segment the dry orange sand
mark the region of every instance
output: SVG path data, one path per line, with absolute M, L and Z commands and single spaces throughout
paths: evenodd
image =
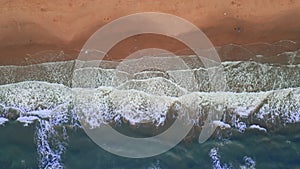
M 61 50 L 70 55 L 60 58 L 56 58 L 56 60 L 74 59 L 85 42 L 95 31 L 105 24 L 122 16 L 139 12 L 163 12 L 172 14 L 186 19 L 197 26 L 205 33 L 215 46 L 220 46 L 231 43 L 240 44 L 246 44 L 260 42 L 266 42 L 270 43 L 285 39 L 296 41 L 300 41 L 300 1 L 296 0 L 198 0 L 191 0 L 187 1 L 181 0 L 123 0 L 112 0 L 108 1 L 104 0 L 54 0 L 50 1 L 46 0 L 34 0 L 30 1 L 24 0 L 13 1 L 9 0 L 2 0 L 0 3 L 0 53 L 1 65 L 8 64 L 20 64 L 24 62 L 29 55 L 46 50 Z M 129 38 L 117 45 L 111 52 L 112 59 L 119 59 L 124 57 L 133 51 L 149 47 L 158 47 L 173 51 L 177 51 L 185 48 L 185 46 L 169 38 L 160 37 L 153 35 L 146 35 Z M 225 60 L 231 59 L 238 60 L 246 59 L 244 56 L 229 55 L 223 56 L 222 51 L 220 50 L 222 59 Z M 249 47 L 256 50 L 267 50 L 264 48 L 258 47 L 254 45 Z M 300 44 L 298 43 L 291 48 L 299 48 Z

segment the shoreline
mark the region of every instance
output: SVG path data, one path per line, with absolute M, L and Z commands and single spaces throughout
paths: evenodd
M 215 48 L 222 62 L 227 61 L 247 61 L 251 60 L 264 63 L 276 63 L 289 64 L 289 56 L 294 52 L 296 58 L 295 63 L 300 63 L 300 59 L 298 59 L 300 54 L 300 43 L 290 40 L 282 40 L 272 43 L 265 43 L 261 42 L 257 43 L 251 43 L 243 45 L 233 44 L 229 44 L 221 46 L 216 46 Z M 60 48 L 47 48 L 50 46 L 37 46 L 35 51 L 33 53 L 21 54 L 16 57 L 9 57 L 9 53 L 5 54 L 5 50 L 0 51 L 0 57 L 1 61 L 0 66 L 4 66 L 13 65 L 20 66 L 43 63 L 52 62 L 68 61 L 75 60 L 79 56 L 80 50 L 70 50 L 68 49 L 64 50 Z M 135 51 L 124 50 L 124 46 L 132 46 L 129 40 L 116 45 L 108 52 L 109 58 L 105 57 L 104 56 L 104 60 L 115 61 L 121 61 Z M 179 51 L 177 46 L 172 44 L 163 46 L 163 48 L 167 49 L 175 54 L 183 57 L 186 56 L 193 55 L 194 53 L 191 49 L 187 49 L 182 45 Z M 141 47 L 141 48 L 145 49 L 153 46 L 147 44 Z M 12 50 L 14 51 L 19 49 L 16 45 Z

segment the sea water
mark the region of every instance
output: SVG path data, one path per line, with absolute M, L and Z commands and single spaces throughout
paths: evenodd
M 291 65 L 265 64 L 251 61 L 241 62 L 222 62 L 227 83 L 224 91 L 211 91 L 211 87 L 207 80 L 207 72 L 205 68 L 195 67 L 188 70 L 170 70 L 162 72 L 149 70 L 130 74 L 113 68 L 81 66 L 75 72 L 75 78 L 71 71 L 79 62 L 67 61 L 65 62 L 47 63 L 20 67 L 16 66 L 1 66 L 0 107 L 1 114 L 0 123 L 0 168 L 69 168 L 142 169 L 166 169 L 239 168 L 245 169 L 262 168 L 300 168 L 300 79 L 300 67 L 296 64 Z M 125 158 L 110 153 L 102 149 L 87 135 L 82 127 L 78 115 L 74 112 L 76 105 L 83 110 L 86 103 L 93 110 L 85 116 L 98 117 L 86 122 L 91 126 L 96 127 L 104 123 L 113 121 L 112 125 L 117 131 L 138 136 L 150 136 L 154 133 L 135 133 L 140 128 L 139 123 L 146 122 L 154 126 L 151 130 L 167 128 L 167 118 L 175 103 L 185 105 L 195 113 L 190 118 L 195 127 L 189 135 L 192 139 L 185 139 L 169 151 L 156 156 L 140 159 Z M 205 142 L 200 144 L 197 140 L 204 117 L 208 114 L 207 106 L 220 107 L 223 116 L 212 122 L 218 127 L 211 137 Z M 92 93 L 92 95 L 81 95 L 74 105 L 74 94 L 78 92 Z M 90 77 L 86 77 L 86 72 L 91 72 Z M 77 78 L 76 83 L 71 81 Z
M 102 149 L 89 138 L 82 129 L 66 129 L 68 134 L 66 141 L 68 143 L 59 142 L 64 150 L 63 155 L 59 151 L 55 152 L 60 157 L 59 164 L 54 164 L 57 162 L 54 158 L 54 154 L 45 159 L 40 158 L 39 151 L 45 151 L 47 144 L 40 142 L 37 146 L 37 128 L 32 125 L 25 127 L 21 124 L 16 122 L 10 122 L 0 128 L 0 135 L 2 139 L 0 141 L 0 157 L 1 168 L 43 168 L 47 166 L 56 167 L 61 167 L 79 169 L 83 168 L 132 169 L 139 169 L 143 168 L 148 169 L 161 168 L 165 169 L 182 168 L 182 169 L 189 168 L 193 169 L 210 168 L 218 169 L 225 168 L 299 168 L 300 164 L 300 128 L 299 124 L 292 124 L 288 125 L 283 129 L 279 129 L 268 133 L 258 130 L 247 129 L 243 133 L 236 131 L 228 131 L 210 139 L 202 145 L 195 141 L 191 143 L 181 143 L 169 151 L 158 156 L 142 159 L 134 159 L 126 158 L 114 155 Z M 55 138 L 48 138 L 47 143 L 55 142 Z M 41 166 L 42 161 L 45 165 Z

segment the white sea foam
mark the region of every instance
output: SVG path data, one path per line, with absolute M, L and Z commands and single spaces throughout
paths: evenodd
M 37 110 L 46 109 L 51 109 L 57 106 L 57 105 L 70 102 L 72 97 L 72 93 L 70 89 L 60 84 L 53 84 L 45 82 L 26 81 L 24 82 L 13 84 L 4 85 L 0 86 L 0 102 L 7 107 L 16 107 L 20 109 L 24 112 L 28 112 Z
M 18 117 L 17 120 L 18 121 L 25 124 L 24 125 L 24 126 L 28 126 L 28 124 L 30 124 L 34 122 L 34 121 L 40 119 L 38 117 L 34 116 L 21 116 L 23 117 Z
M 256 108 L 254 107 L 237 107 L 236 110 L 238 115 L 242 117 L 246 117 L 250 115 L 249 114 Z
M 222 164 L 221 160 L 221 156 L 219 154 L 219 149 L 215 147 L 210 150 L 209 155 L 212 161 L 213 167 L 215 169 L 232 169 L 233 167 L 233 166 L 230 162 L 228 163 L 224 163 Z M 251 157 L 245 156 L 243 158 L 244 163 L 239 166 L 240 168 L 241 169 L 255 169 L 256 163 Z
M 167 113 L 173 104 L 176 102 L 185 106 L 191 110 L 190 119 L 196 121 L 200 118 L 205 117 L 209 109 L 217 108 L 222 114 L 227 111 L 231 112 L 230 116 L 235 118 L 232 122 L 224 121 L 235 128 L 239 128 L 242 132 L 246 128 L 246 124 L 242 120 L 249 117 L 261 119 L 265 119 L 265 123 L 276 124 L 274 120 L 280 116 L 280 123 L 290 123 L 299 122 L 300 118 L 300 88 L 294 88 L 262 92 L 251 93 L 215 92 L 195 92 L 184 94 L 179 97 L 171 97 L 167 95 L 154 95 L 150 92 L 130 89 L 118 89 L 111 87 L 101 87 L 94 89 L 77 88 L 73 89 L 61 85 L 42 82 L 34 82 L 32 81 L 0 86 L 0 95 L 1 103 L 7 107 L 12 107 L 19 108 L 23 115 L 21 116 L 37 116 L 43 118 L 47 118 L 52 115 L 50 111 L 60 105 L 66 105 L 78 107 L 83 111 L 88 112 L 89 119 L 95 120 L 93 125 L 109 121 L 119 116 L 128 120 L 132 125 L 141 122 L 156 122 L 163 124 Z M 174 89 L 162 86 L 166 91 Z
M 7 121 L 6 116 L 10 107 L 20 110 L 21 114 L 17 120 L 29 125 L 33 120 L 37 122 L 36 140 L 40 159 L 40 168 L 50 167 L 55 168 L 64 168 L 61 157 L 65 150 L 67 141 L 66 130 L 59 132 L 55 126 L 80 126 L 77 122 L 77 117 L 82 122 L 81 125 L 87 125 L 90 127 L 97 127 L 102 124 L 123 119 L 134 125 L 141 123 L 151 123 L 158 126 L 166 124 L 168 113 L 175 108 L 181 114 L 180 108 L 188 108 L 188 119 L 199 126 L 211 111 L 215 111 L 220 112 L 219 117 L 212 122 L 222 128 L 232 128 L 243 132 L 248 128 L 264 130 L 269 130 L 269 128 L 263 128 L 260 126 L 276 126 L 282 124 L 300 122 L 300 88 L 296 86 L 292 88 L 282 89 L 279 88 L 296 84 L 297 78 L 285 83 L 285 79 L 288 73 L 281 77 L 281 82 L 276 82 L 279 86 L 274 85 L 275 90 L 256 92 L 194 92 L 203 90 L 208 87 L 207 81 L 197 82 L 194 88 L 191 82 L 200 77 L 205 79 L 205 69 L 194 70 L 168 71 L 163 76 L 144 79 L 132 79 L 131 75 L 123 79 L 113 79 L 108 83 L 106 77 L 95 84 L 89 83 L 92 84 L 92 88 L 70 88 L 63 85 L 44 82 L 30 81 L 0 86 L 0 103 L 5 110 L 3 116 L 0 120 L 2 125 Z M 247 63 L 237 62 L 235 63 L 228 63 L 228 69 L 235 74 L 253 66 L 261 69 L 258 72 L 263 74 L 275 70 L 274 67 L 263 66 L 252 63 Z M 257 79 L 254 84 L 249 77 L 242 77 L 242 72 L 236 82 L 230 81 L 232 90 L 240 81 L 246 84 L 240 84 L 242 89 L 247 85 L 260 84 Z M 230 165 L 222 164 L 216 149 L 212 149 L 210 153 L 215 168 L 230 168 Z M 177 77 L 183 77 L 187 74 L 191 73 L 187 71 L 192 71 L 195 78 L 190 81 Z M 262 122 L 254 125 L 249 122 L 249 118 L 260 120 Z M 222 119 L 223 115 L 226 114 L 226 119 Z M 274 72 L 280 73 L 279 68 Z M 87 84 L 83 80 L 81 84 Z M 242 166 L 252 166 L 247 164 Z M 261 84 L 268 83 L 266 81 Z M 102 71 L 106 73 L 104 69 Z
M 40 110 L 34 111 L 26 112 L 26 114 L 33 115 L 37 116 L 41 118 L 49 118 L 51 116 L 52 112 L 52 110 L 44 109 L 45 110 Z
M 0 125 L 1 125 L 5 124 L 8 120 L 8 119 L 1 117 L 0 118 Z
M 106 66 L 113 63 L 106 61 L 96 62 L 99 64 L 93 65 L 91 61 L 75 61 L 66 61 L 64 62 L 55 62 L 39 64 L 27 66 L 0 66 L 0 76 L 4 78 L 0 78 L 0 84 L 5 84 L 31 80 L 34 81 L 44 81 L 63 84 L 67 86 L 80 87 L 90 87 L 95 88 L 101 86 L 111 86 L 116 87 L 129 80 L 137 79 L 144 78 L 151 78 L 163 73 L 163 78 L 168 79 L 189 91 L 193 92 L 200 91 L 211 91 L 211 85 L 208 77 L 208 69 L 202 68 L 201 66 L 191 68 L 184 66 L 182 70 L 179 66 L 178 69 L 163 67 L 163 71 L 147 70 L 146 76 L 142 69 L 141 72 L 135 72 L 131 74 L 115 67 Z M 227 83 L 226 86 L 226 91 L 239 92 L 252 92 L 263 91 L 293 87 L 299 87 L 300 71 L 300 65 L 296 64 L 288 65 L 264 64 L 251 61 L 245 62 L 240 61 L 236 62 L 224 62 L 219 66 L 223 68 Z M 116 62 L 112 65 L 118 65 Z
M 265 128 L 261 127 L 258 125 L 252 125 L 248 128 L 252 129 L 256 129 L 262 131 L 267 132 L 267 130 Z
M 214 124 L 224 128 L 233 128 L 243 132 L 247 127 L 264 131 L 270 130 L 259 126 L 262 124 L 252 125 L 246 119 L 253 118 L 260 119 L 264 124 L 273 125 L 300 122 L 300 65 L 294 65 L 295 53 L 287 53 L 290 57 L 291 65 L 284 66 L 280 65 L 263 64 L 254 62 L 223 62 L 227 85 L 226 92 L 210 92 L 211 88 L 209 82 L 207 69 L 197 67 L 190 69 L 183 67 L 174 68 L 161 72 L 155 71 L 139 72 L 135 70 L 131 72 L 113 69 L 103 63 L 101 68 L 90 67 L 84 63 L 75 72 L 75 82 L 72 87 L 86 87 L 95 89 L 70 88 L 65 86 L 71 86 L 71 81 L 73 62 L 48 63 L 23 67 L 11 66 L 1 67 L 1 84 L 12 83 L 28 79 L 35 80 L 43 80 L 62 84 L 32 81 L 4 85 L 0 86 L 0 103 L 5 109 L 5 116 L 9 107 L 20 110 L 21 115 L 17 120 L 28 125 L 34 121 L 37 122 L 36 140 L 40 163 L 39 168 L 63 168 L 62 157 L 67 145 L 67 133 L 64 125 L 79 126 L 76 118 L 81 118 L 81 122 L 85 122 L 92 128 L 111 121 L 117 121 L 123 118 L 133 125 L 140 123 L 152 123 L 158 126 L 165 124 L 168 112 L 176 105 L 189 108 L 190 112 L 188 119 L 199 125 L 199 119 L 203 121 L 212 108 L 222 113 L 229 112 L 226 119 L 213 121 Z M 214 168 L 232 168 L 230 164 L 222 164 L 217 148 L 212 148 L 209 154 L 212 160 Z M 244 157 L 245 164 L 239 167 L 255 169 L 255 161 L 249 157 Z M 4 115 L 0 120 L 0 125 L 4 124 L 7 120 Z M 37 72 L 23 76 L 20 72 L 26 73 L 26 71 Z M 156 62 L 157 68 L 168 69 Z M 62 131 L 57 130 L 57 126 L 62 126 Z M 127 62 L 129 66 L 132 62 Z M 160 168 L 159 165 L 153 167 Z M 68 70 L 65 69 L 66 63 Z
M 116 90 L 111 88 L 103 87 L 96 89 L 74 89 L 77 97 L 75 95 L 75 110 L 78 112 L 79 118 L 84 119 L 91 128 L 97 127 L 102 124 L 113 120 L 119 116 L 124 118 L 129 121 L 133 125 L 137 123 L 157 123 L 157 125 L 163 124 L 168 110 L 175 98 L 163 96 L 157 96 L 151 95 L 141 91 L 133 90 Z
M 237 122 L 235 123 L 236 125 L 235 126 L 238 130 L 240 132 L 244 132 L 247 127 L 246 123 L 242 122 Z
M 62 156 L 67 146 L 68 137 L 67 133 L 66 126 L 67 125 L 71 127 L 81 127 L 78 123 L 77 117 L 74 113 L 69 107 L 68 101 L 66 99 L 67 103 L 58 105 L 52 109 L 36 110 L 37 111 L 22 112 L 16 120 L 24 124 L 25 127 L 35 122 L 36 125 L 35 140 L 37 147 L 37 152 L 39 156 L 39 168 L 64 168 L 62 161 Z M 8 121 L 6 118 L 0 117 L 0 125 Z M 9 107 L 2 106 L 5 108 L 3 109 L 9 110 Z M 15 98 L 11 100 L 16 101 Z M 52 107 L 53 105 L 49 106 Z
M 243 159 L 245 164 L 244 165 L 240 165 L 240 169 L 255 169 L 256 163 L 251 157 L 246 156 L 245 155 Z
M 120 70 L 100 68 L 91 68 L 83 66 L 77 70 L 78 79 L 76 88 L 70 88 L 60 84 L 32 81 L 4 85 L 0 85 L 0 104 L 4 106 L 6 116 L 8 108 L 13 107 L 21 112 L 20 116 L 17 120 L 27 125 L 34 121 L 38 123 L 37 127 L 36 138 L 40 160 L 40 168 L 64 168 L 61 157 L 67 145 L 67 134 L 63 125 L 78 126 L 77 117 L 92 128 L 111 121 L 116 121 L 123 118 L 133 125 L 141 123 L 152 123 L 158 126 L 165 124 L 167 119 L 167 113 L 175 106 L 187 107 L 190 113 L 188 118 L 196 124 L 199 120 L 204 121 L 212 109 L 221 112 L 220 117 L 212 122 L 222 128 L 233 128 L 243 132 L 247 127 L 266 131 L 270 129 L 260 127 L 280 124 L 300 122 L 300 108 L 299 65 L 287 66 L 270 65 L 251 62 L 227 62 L 222 64 L 226 73 L 228 87 L 225 92 L 211 92 L 206 69 L 200 68 L 176 70 L 169 70 L 159 74 L 155 71 L 147 71 L 146 74 L 154 74 L 145 79 L 145 73 L 133 72 L 133 76 Z M 215 147 L 209 154 L 213 162 L 214 168 L 232 168 L 227 164 L 222 165 L 218 151 Z M 69 77 L 65 77 L 60 75 L 51 76 L 51 82 L 60 82 L 68 86 L 69 82 L 63 80 L 71 81 Z M 240 167 L 255 167 L 255 161 L 248 157 L 244 158 L 245 164 Z M 23 68 L 14 67 L 15 71 L 8 71 L 12 68 L 8 66 L 2 74 L 15 74 Z M 248 118 L 260 119 L 262 124 L 250 124 Z M 5 77 L 8 83 L 20 80 L 10 75 Z M 3 115 L 0 119 L 0 125 L 8 121 Z M 53 65 L 46 63 L 47 71 L 51 71 Z M 87 71 L 98 78 L 94 79 L 86 75 Z M 58 131 L 55 126 L 62 126 L 64 131 Z M 228 116 L 226 119 L 220 120 L 226 112 Z M 35 70 L 34 65 L 26 69 Z M 140 79 L 135 79 L 138 74 Z M 65 62 L 61 62 L 62 68 Z
M 158 77 L 155 78 L 139 80 L 132 80 L 125 83 L 124 83 L 117 88 L 123 90 L 128 90 L 133 89 L 154 95 L 165 96 L 177 97 L 180 96 L 187 94 L 188 92 L 186 89 L 181 87 L 169 80 L 164 78 Z
M 212 161 L 213 167 L 215 169 L 232 169 L 232 165 L 230 164 L 222 164 L 221 162 L 220 155 L 218 153 L 218 148 L 212 148 L 210 151 L 209 155 Z
M 66 139 L 67 134 L 65 129 L 64 128 L 62 132 L 62 136 L 57 130 L 55 130 L 53 125 L 49 121 L 45 120 L 41 120 L 40 119 L 38 127 L 37 125 L 36 137 L 37 151 L 40 159 L 39 162 L 39 168 L 51 168 L 60 169 L 64 168 L 62 161 L 62 155 L 64 152 L 66 148 L 67 142 L 66 144 L 67 137 Z
M 232 128 L 231 127 L 230 125 L 220 121 L 213 121 L 213 125 L 214 124 L 218 126 L 222 129 L 228 128 Z
M 79 126 L 78 122 L 75 116 L 72 111 L 68 109 L 68 105 L 64 104 L 57 107 L 52 110 L 41 111 L 42 114 L 48 113 L 51 115 L 46 117 L 49 119 L 43 119 L 36 117 L 37 122 L 36 129 L 36 136 L 35 141 L 37 145 L 37 150 L 39 157 L 39 168 L 56 168 L 60 169 L 65 167 L 62 161 L 62 156 L 66 149 L 68 144 L 68 136 L 66 128 L 66 125 L 73 127 Z M 39 114 L 37 110 L 34 114 Z

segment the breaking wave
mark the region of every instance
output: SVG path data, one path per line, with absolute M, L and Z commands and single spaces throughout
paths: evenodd
M 210 83 L 207 69 L 200 67 L 190 69 L 159 71 L 161 70 L 149 70 L 131 73 L 116 69 L 104 61 L 99 62 L 100 67 L 90 66 L 95 63 L 67 61 L 66 62 L 46 63 L 27 66 L 1 66 L 0 93 L 0 126 L 11 120 L 17 120 L 25 125 L 36 124 L 36 142 L 40 160 L 39 168 L 63 168 L 62 156 L 67 148 L 68 144 L 68 128 L 81 127 L 80 120 L 85 119 L 85 124 L 92 128 L 104 124 L 115 122 L 127 122 L 131 125 L 154 125 L 158 127 L 168 125 L 174 111 L 184 112 L 188 109 L 189 114 L 187 120 L 199 128 L 203 126 L 204 120 L 208 117 L 211 110 L 215 109 L 221 112 L 221 117 L 211 123 L 222 130 L 237 130 L 241 132 L 248 130 L 257 130 L 263 132 L 268 132 L 280 127 L 284 127 L 287 123 L 295 123 L 300 121 L 300 65 L 292 65 L 264 64 L 251 61 L 245 62 L 223 62 L 222 64 L 227 83 L 225 91 L 214 91 Z M 230 168 L 229 164 L 221 165 L 217 149 L 212 149 L 209 154 L 215 168 Z M 249 157 L 244 157 L 245 164 L 240 168 L 255 168 L 255 162 Z M 160 168 L 158 165 L 151 168 Z M 79 111 L 83 114 L 74 113 Z

